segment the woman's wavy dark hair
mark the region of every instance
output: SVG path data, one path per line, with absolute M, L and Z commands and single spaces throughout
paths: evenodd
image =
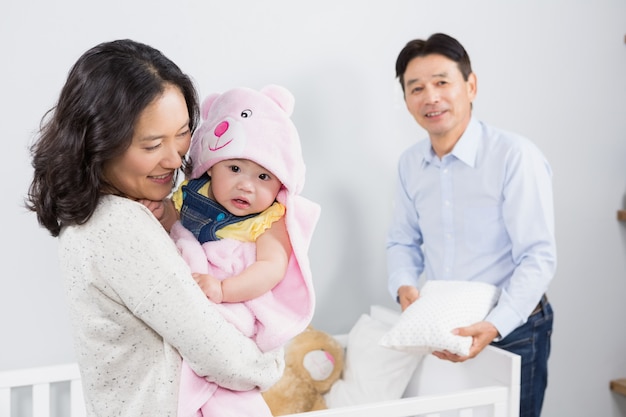
M 196 89 L 191 79 L 159 51 L 147 45 L 130 40 L 118 40 L 100 44 L 85 52 L 72 67 L 56 105 L 44 115 L 38 137 L 30 149 L 34 174 L 26 200 L 26 207 L 36 213 L 38 221 L 54 236 L 58 236 L 64 226 L 72 224 L 83 224 L 91 217 L 107 185 L 103 175 L 103 164 L 124 153 L 131 143 L 136 123 L 143 110 L 156 98 L 162 94 L 167 84 L 177 86 L 182 92 L 188 108 L 191 132 L 195 130 L 199 117 L 199 103 Z

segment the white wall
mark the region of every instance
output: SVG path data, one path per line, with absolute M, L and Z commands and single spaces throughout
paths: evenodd
M 609 379 L 626 376 L 626 302 L 626 224 L 616 221 L 616 210 L 626 206 L 626 1 L 618 0 L 440 1 L 264 1 L 242 0 L 235 2 L 182 0 L 174 2 L 152 0 L 99 2 L 26 0 L 5 3 L 0 14 L 0 112 L 4 151 L 2 173 L 7 189 L 0 213 L 6 229 L 1 237 L 4 272 L 0 284 L 0 369 L 58 363 L 74 360 L 56 257 L 56 244 L 21 205 L 32 174 L 27 147 L 43 113 L 53 105 L 70 65 L 88 48 L 102 41 L 129 37 L 157 47 L 194 77 L 202 95 L 240 85 L 256 88 L 275 82 L 289 87 L 296 95 L 295 121 L 300 130 L 308 169 L 305 195 L 321 204 L 324 210 L 310 251 L 319 302 L 314 324 L 329 332 L 345 332 L 372 302 L 394 306 L 386 290 L 384 243 L 397 155 L 424 134 L 406 112 L 394 75 L 395 56 L 408 40 L 442 30 L 456 37 L 467 47 L 480 83 L 474 114 L 486 122 L 527 135 L 545 151 L 554 168 L 559 261 L 558 273 L 549 293 L 556 315 L 545 416 L 626 416 L 626 401 L 608 392 Z

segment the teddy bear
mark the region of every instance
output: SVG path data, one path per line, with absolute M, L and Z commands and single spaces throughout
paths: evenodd
M 278 416 L 325 409 L 327 408 L 323 395 L 328 392 L 334 383 L 340 379 L 344 366 L 344 349 L 337 339 L 325 332 L 316 329 L 309 325 L 306 329 L 289 341 L 285 347 L 285 367 L 284 374 L 278 382 L 262 394 L 273 415 Z

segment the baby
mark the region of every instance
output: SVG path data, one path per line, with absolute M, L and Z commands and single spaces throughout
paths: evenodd
M 290 118 L 294 103 L 293 95 L 283 87 L 271 85 L 259 91 L 238 87 L 221 94 L 211 94 L 202 104 L 202 123 L 194 134 L 189 156 L 193 167 L 188 179 L 180 186 L 171 199 L 179 216 L 163 215 L 161 207 L 152 210 L 168 230 L 171 223 L 171 235 L 190 267 L 196 281 L 207 296 L 226 317 L 245 334 L 254 339 L 262 351 L 278 348 L 306 328 L 312 318 L 315 302 L 307 251 L 319 214 L 319 206 L 299 195 L 303 187 L 305 170 L 298 133 Z M 183 362 L 179 415 L 219 414 L 219 407 L 239 408 L 239 415 L 267 415 L 271 415 L 259 392 L 236 393 L 207 382 Z M 192 404 L 191 398 L 202 398 L 200 402 Z M 241 395 L 254 395 L 243 400 Z

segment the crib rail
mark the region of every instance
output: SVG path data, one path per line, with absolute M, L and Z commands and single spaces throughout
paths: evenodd
M 85 412 L 79 368 L 75 363 L 34 368 L 4 371 L 0 372 L 0 416 L 5 417 L 28 415 L 26 409 L 32 409 L 32 417 L 54 417 L 63 413 L 63 417 L 85 417 Z M 51 391 L 53 386 L 62 383 L 69 383 L 69 395 L 68 404 L 57 404 L 59 410 L 57 414 L 51 404 Z M 30 401 L 25 405 L 20 401 L 13 401 L 17 391 L 21 386 L 30 391 Z
M 289 415 L 283 417 L 382 417 L 401 417 L 422 416 L 426 417 L 455 416 L 472 417 L 476 416 L 501 417 L 509 416 L 507 406 L 509 391 L 507 387 L 499 386 L 493 386 L 467 390 L 451 394 L 422 396 L 353 406 Z M 474 413 L 479 408 L 480 412 Z

